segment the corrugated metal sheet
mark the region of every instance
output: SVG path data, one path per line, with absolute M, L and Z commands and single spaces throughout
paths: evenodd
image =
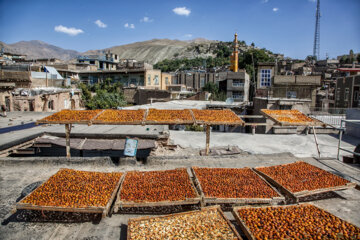
M 46 70 L 52 75 L 56 75 L 57 77 L 57 79 L 63 79 L 62 77 L 54 67 L 46 66 L 45 65 Z

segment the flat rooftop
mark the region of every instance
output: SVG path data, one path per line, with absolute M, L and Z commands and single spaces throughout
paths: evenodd
M 62 163 L 49 159 L 36 163 L 36 159 L 30 162 L 26 159 L 12 160 L 0 160 L 1 165 L 0 174 L 0 212 L 0 239 L 68 239 L 72 238 L 81 239 L 126 239 L 127 223 L 129 218 L 144 216 L 137 214 L 114 214 L 110 217 L 106 217 L 99 222 L 85 221 L 80 223 L 76 220 L 65 222 L 50 220 L 49 215 L 41 220 L 34 215 L 28 213 L 12 214 L 11 211 L 16 202 L 20 200 L 21 194 L 25 187 L 33 183 L 46 180 L 61 168 L 70 168 L 80 170 L 103 171 L 156 170 L 195 166 L 206 167 L 245 167 L 268 166 L 293 162 L 301 160 L 338 174 L 354 182 L 359 183 L 360 170 L 343 164 L 335 160 L 326 160 L 318 161 L 313 158 L 298 158 L 290 154 L 274 154 L 258 155 L 241 155 L 229 157 L 192 157 L 172 159 L 153 157 L 147 165 L 124 165 L 114 166 L 109 159 L 78 159 L 68 161 L 64 159 Z M 336 195 L 331 198 L 310 202 L 355 225 L 360 227 L 360 191 L 353 189 L 336 191 Z M 240 230 L 230 212 L 224 212 L 238 230 Z

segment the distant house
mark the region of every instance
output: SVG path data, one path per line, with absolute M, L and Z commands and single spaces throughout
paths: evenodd
M 25 60 L 26 56 L 27 55 L 21 54 L 12 53 L 8 52 L 4 52 L 2 49 L 0 52 L 0 56 L 3 60 L 8 61 L 21 62 Z
M 89 55 L 79 56 L 77 59 L 78 63 L 86 63 L 90 65 L 94 65 L 96 66 L 98 70 L 115 70 L 117 69 L 117 65 L 119 62 L 119 58 L 117 54 L 113 54 L 113 53 L 108 52 L 104 55 Z
M 9 65 L 7 66 L 1 66 L 0 75 L 0 105 L 4 105 L 8 111 L 58 111 L 64 109 L 79 109 L 81 104 L 80 91 L 75 89 L 66 89 L 60 88 L 65 84 L 62 76 L 57 72 L 55 68 L 48 66 L 43 67 L 41 72 L 31 71 L 30 65 Z
M 353 76 L 337 78 L 336 82 L 335 103 L 335 107 L 338 108 L 359 108 L 360 106 L 360 75 L 353 75 Z M 360 69 L 357 70 L 360 72 Z

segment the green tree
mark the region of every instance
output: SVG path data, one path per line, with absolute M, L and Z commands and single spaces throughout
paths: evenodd
M 354 53 L 352 49 L 349 51 L 349 63 L 353 63 L 355 60 Z
M 122 89 L 122 84 L 118 82 L 112 82 L 112 78 L 106 78 L 103 82 L 92 85 L 87 85 L 80 83 L 79 87 L 82 91 L 82 98 L 87 109 L 104 109 L 115 108 L 120 107 L 128 105 L 127 104 L 124 97 Z M 95 93 L 93 97 L 92 93 Z
M 211 100 L 220 101 L 225 101 L 226 99 L 226 93 L 222 91 L 220 91 L 217 85 L 211 82 L 209 82 L 205 84 L 205 85 L 202 89 L 203 91 L 207 91 L 207 92 L 211 93 Z

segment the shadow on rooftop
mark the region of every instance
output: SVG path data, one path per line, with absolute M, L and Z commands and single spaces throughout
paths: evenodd
M 61 212 L 53 211 L 26 210 L 17 210 L 16 212 L 1 222 L 1 225 L 6 225 L 12 222 L 31 222 L 44 223 L 48 222 L 59 223 L 74 223 L 91 222 L 94 224 L 98 224 L 101 220 L 102 214 L 86 213 Z

